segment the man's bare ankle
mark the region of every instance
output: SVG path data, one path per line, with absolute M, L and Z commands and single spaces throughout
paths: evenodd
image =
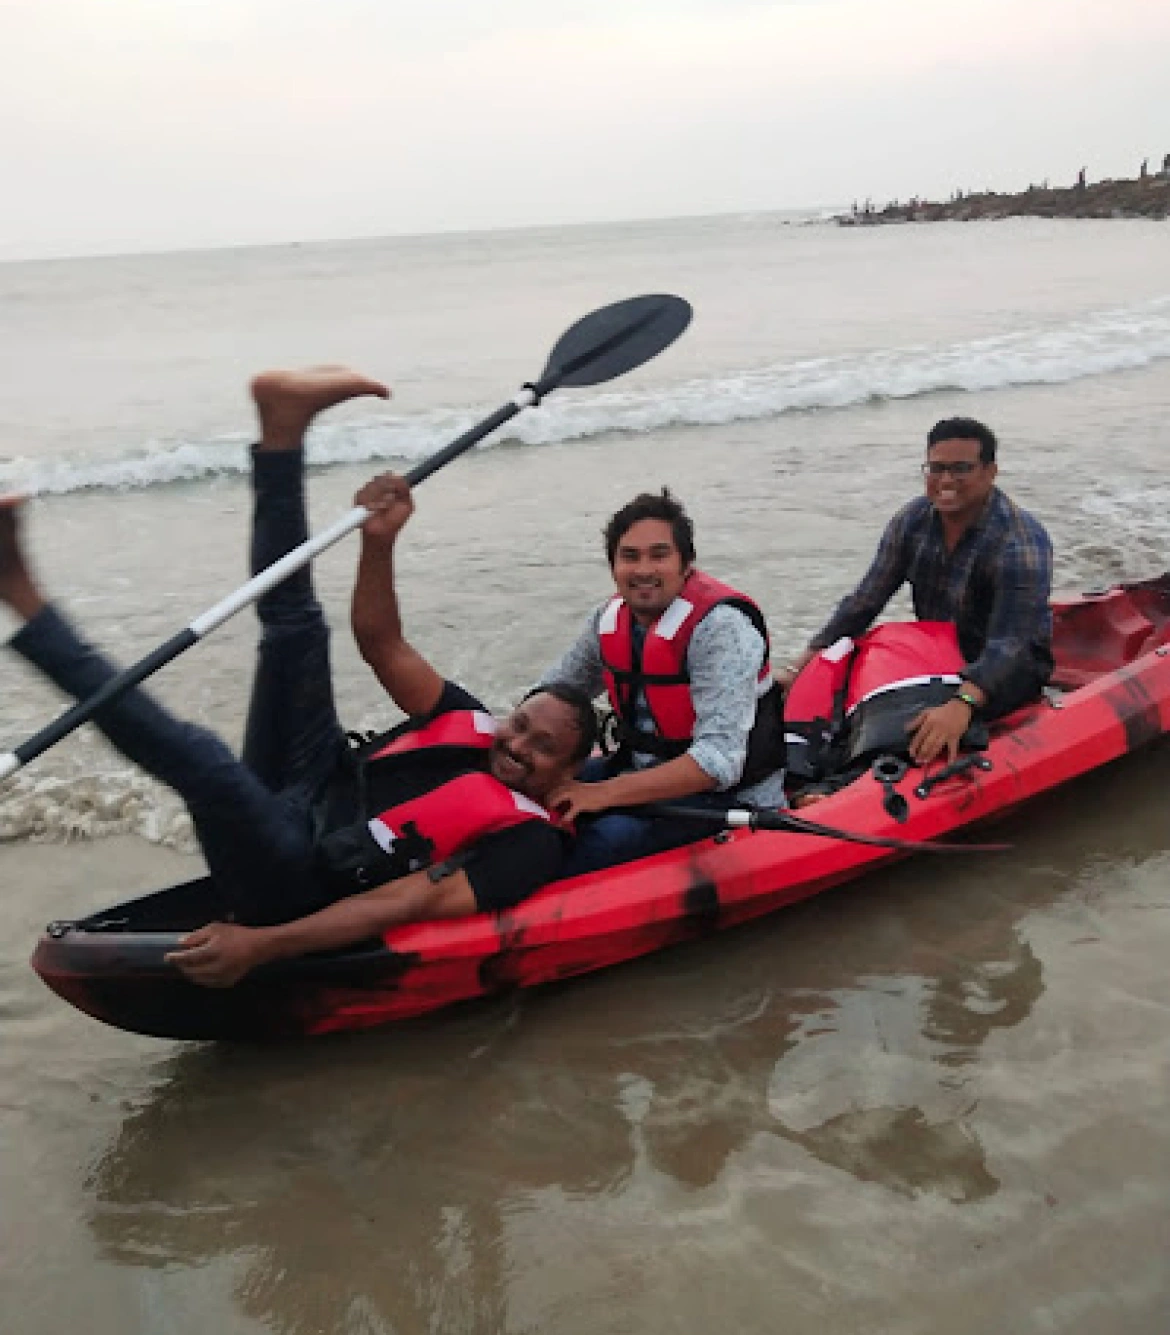
M 256 446 L 257 452 L 290 452 L 303 449 L 305 432 L 307 428 L 307 423 L 301 424 L 266 423 L 262 417 L 260 436 Z

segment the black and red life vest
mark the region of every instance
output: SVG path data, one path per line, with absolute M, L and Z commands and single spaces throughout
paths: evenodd
M 845 637 L 819 652 L 804 668 L 790 687 L 785 702 L 785 737 L 789 772 L 796 778 L 817 779 L 877 753 L 903 754 L 907 746 L 906 724 L 917 712 L 952 698 L 962 679 L 960 674 L 965 665 L 954 623 L 922 621 L 881 625 L 854 640 Z
M 743 612 L 764 640 L 765 651 L 756 681 L 757 713 L 749 739 L 747 760 L 739 786 L 745 786 L 781 768 L 784 762 L 780 698 L 771 673 L 767 627 L 760 609 L 750 597 L 694 568 L 679 595 L 646 632 L 638 652 L 629 605 L 618 595 L 602 610 L 598 630 L 604 680 L 611 707 L 618 720 L 618 736 L 624 749 L 668 759 L 685 753 L 693 740 L 695 716 L 686 657 L 695 629 L 716 606 L 729 605 Z M 636 726 L 636 702 L 640 692 L 655 728 L 652 734 Z
M 410 721 L 364 745 L 357 757 L 359 788 L 362 798 L 361 819 L 317 841 L 327 874 L 353 892 L 372 887 L 453 857 L 487 836 L 532 820 L 556 824 L 554 816 L 533 800 L 507 787 L 483 768 L 485 754 L 492 745 L 497 722 L 486 712 L 456 709 L 420 725 Z M 367 810 L 366 796 L 373 783 L 407 764 L 417 763 L 423 754 L 440 765 L 442 777 L 433 788 L 378 812 Z

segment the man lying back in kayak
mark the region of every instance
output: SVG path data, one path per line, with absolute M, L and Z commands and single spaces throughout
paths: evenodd
M 189 935 L 169 959 L 197 983 L 227 987 L 261 963 L 362 941 L 413 920 L 456 917 L 512 906 L 560 873 L 565 837 L 542 803 L 577 770 L 595 743 L 595 720 L 589 700 L 564 688 L 533 693 L 505 719 L 493 720 L 479 700 L 440 675 L 403 637 L 391 566 L 395 543 L 414 506 L 404 480 L 385 474 L 359 490 L 355 501 L 373 512 L 365 527 L 351 611 L 360 650 L 409 722 L 354 753 L 337 721 L 332 690 L 326 625 L 306 566 L 257 602 L 262 633 L 241 761 L 215 734 L 171 716 L 142 690 L 132 690 L 97 713 L 95 723 L 119 751 L 178 792 L 185 801 L 229 922 L 215 922 Z M 306 539 L 302 441 L 317 412 L 358 395 L 388 396 L 385 387 L 338 367 L 313 371 L 266 373 L 252 383 L 262 431 L 251 462 L 255 501 L 251 555 L 253 573 L 265 568 Z M 97 692 L 118 670 L 87 644 L 43 597 L 28 571 L 18 536 L 18 501 L 0 499 L 0 596 L 25 622 L 11 646 L 67 693 L 81 700 Z
M 952 760 L 975 714 L 987 720 L 1003 716 L 1038 697 L 1053 671 L 1051 610 L 1052 544 L 1042 525 L 995 486 L 997 442 L 992 430 L 972 418 L 942 419 L 929 431 L 924 465 L 925 494 L 900 509 L 887 526 L 870 569 L 796 661 L 776 673 L 785 688 L 816 653 L 844 637 L 855 639 L 870 627 L 902 583 L 910 582 L 915 613 L 920 620 L 953 622 L 966 663 L 953 699 L 923 711 L 910 724 L 909 755 L 920 764 L 928 764 L 945 751 Z
M 578 874 L 676 847 L 700 837 L 704 830 L 690 822 L 646 817 L 612 810 L 665 801 L 726 809 L 733 804 L 783 805 L 784 746 L 779 693 L 772 680 L 765 620 L 752 599 L 697 569 L 692 520 L 665 489 L 660 495 L 642 493 L 611 517 L 605 531 L 605 548 L 616 588 L 615 595 L 590 615 L 573 647 L 541 678 L 541 685 L 566 684 L 593 698 L 605 691 L 617 721 L 618 750 L 613 756 L 588 762 L 579 782 L 569 781 L 553 792 L 551 801 L 568 819 L 583 816 L 564 874 Z

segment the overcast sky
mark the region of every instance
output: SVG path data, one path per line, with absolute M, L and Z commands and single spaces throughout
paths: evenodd
M 940 196 L 956 187 L 1016 189 L 1034 180 L 1135 174 L 1143 155 L 1158 165 L 1170 148 L 1170 4 L 1165 0 L 249 0 L 0 0 L 0 257 L 163 248 L 848 204 L 855 197 Z

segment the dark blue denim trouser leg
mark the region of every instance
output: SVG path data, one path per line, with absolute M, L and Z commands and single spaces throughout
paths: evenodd
M 584 818 L 579 822 L 577 836 L 568 854 L 562 875 L 566 877 L 580 875 L 662 852 L 702 839 L 711 832 L 708 826 L 683 820 L 639 816 L 622 812 Z M 711 792 L 676 800 L 671 805 L 691 806 L 703 810 L 726 810 L 735 804 L 727 794 Z M 616 772 L 611 759 L 599 757 L 586 762 L 578 778 L 584 782 L 595 782 L 610 777 Z
M 192 815 L 198 837 L 222 898 L 243 922 L 260 923 L 286 920 L 306 914 L 327 901 L 314 879 L 306 793 L 326 763 L 308 754 L 309 735 L 345 745 L 333 711 L 330 687 L 325 710 L 320 692 L 302 691 L 312 707 L 292 708 L 281 723 L 279 709 L 271 709 L 270 754 L 297 758 L 301 766 L 288 776 L 292 781 L 278 793 L 210 731 L 174 717 L 141 689 L 134 689 L 99 712 L 94 721 L 120 752 L 180 794 Z M 11 646 L 68 694 L 80 700 L 92 695 L 116 674 L 117 668 L 81 639 L 55 609 L 48 608 L 18 632 Z M 307 575 L 291 590 L 282 585 L 268 596 L 273 618 L 287 634 L 275 636 L 267 654 L 274 699 L 280 697 L 278 686 L 299 681 L 297 667 L 328 672 L 327 633 Z M 279 545 L 281 531 L 294 532 L 288 516 L 290 494 L 300 507 L 300 456 L 262 455 L 256 461 L 259 474 L 256 527 L 265 530 L 256 546 L 269 552 Z M 270 508 L 262 497 L 268 484 L 282 503 Z M 257 708 L 265 716 L 270 703 L 261 690 Z M 289 647 L 288 664 L 283 663 L 279 645 Z M 264 467 L 274 458 L 282 461 L 276 470 Z M 272 510 L 281 517 L 269 525 Z
M 337 718 L 329 657 L 329 630 L 315 596 L 309 566 L 294 573 L 258 601 L 256 608 L 262 629 L 245 732 L 243 761 L 270 789 L 308 800 L 334 768 L 347 743 Z M 304 541 L 308 535 L 303 479 L 303 455 L 299 452 L 254 453 L 252 478 L 255 500 L 250 559 L 251 573 L 258 573 Z

